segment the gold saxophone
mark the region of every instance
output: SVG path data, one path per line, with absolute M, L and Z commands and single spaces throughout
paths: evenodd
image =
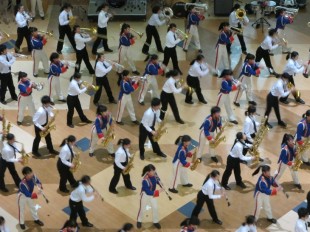
M 289 82 L 287 85 L 287 88 L 290 89 L 292 94 L 296 100 L 299 100 L 301 96 L 300 91 L 295 89 L 296 88 L 292 88 L 295 86 L 291 83 L 293 82 Z
M 58 109 L 55 113 L 54 117 L 49 121 L 48 122 L 46 126 L 43 128 L 47 129 L 44 131 L 40 131 L 40 137 L 42 138 L 47 136 L 52 130 L 56 130 L 56 126 L 57 125 L 53 124 L 55 120 L 57 113 L 58 115 Z
M 7 125 L 6 121 L 7 123 L 5 116 L 5 112 L 3 108 L 2 113 L 2 125 L 3 131 L 2 140 L 3 142 L 6 138 L 6 136 L 9 132 L 10 133 L 11 124 L 9 121 Z
M 77 171 L 79 167 L 82 163 L 80 160 L 80 152 L 76 152 L 72 161 L 72 163 L 74 166 L 75 167 L 71 167 L 70 170 L 73 174 L 75 172 Z
M 198 148 L 196 146 L 192 156 L 192 166 L 190 168 L 191 171 L 194 171 L 197 167 L 200 162 L 201 164 L 201 159 L 199 158 L 197 158 L 197 152 Z
M 222 136 L 221 138 L 221 136 L 224 131 L 224 130 L 228 125 L 229 127 L 233 125 L 231 123 L 226 121 L 225 123 L 219 132 L 220 133 L 217 133 L 214 139 L 214 142 L 210 143 L 210 147 L 214 149 L 222 142 L 226 142 L 226 136 Z
M 157 134 L 153 136 L 153 140 L 154 142 L 158 142 L 162 136 L 163 134 L 168 133 L 167 128 L 165 127 L 167 115 L 168 115 L 167 112 L 164 118 L 160 124 L 159 125 L 157 131 L 156 129 Z
M 293 172 L 294 171 L 298 171 L 300 167 L 303 163 L 303 160 L 302 162 L 301 157 L 302 153 L 303 153 L 310 148 L 310 141 L 309 136 L 304 142 L 304 144 L 303 145 L 299 145 L 298 143 L 297 147 L 296 152 L 297 153 L 295 157 L 294 164 L 292 167 Z
M 105 149 L 111 141 L 115 139 L 114 129 L 113 131 L 112 126 L 109 126 L 108 130 L 107 130 L 105 138 L 102 142 L 102 145 Z M 112 120 L 114 120 L 113 117 Z
M 136 152 L 135 151 L 130 159 L 129 157 L 129 161 L 125 168 L 124 168 L 122 172 L 124 175 L 128 175 L 131 170 L 134 166 L 133 163 Z
M 22 161 L 21 164 L 24 165 L 28 164 L 28 159 L 29 161 L 30 154 L 25 152 L 24 145 L 23 143 L 19 142 L 16 141 L 16 143 L 22 144 L 20 145 L 22 146 L 21 149 L 20 153 L 22 157 L 21 156 Z

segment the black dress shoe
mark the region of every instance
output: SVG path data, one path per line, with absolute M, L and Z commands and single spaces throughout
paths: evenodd
M 91 120 L 87 119 L 88 120 L 82 121 L 88 124 L 93 123 Z
M 304 73 L 303 75 L 306 79 L 307 77 L 308 79 L 309 75 Z
M 230 122 L 236 125 L 239 123 L 235 120 L 231 120 Z
M 26 228 L 25 224 L 20 224 L 20 228 L 23 230 L 27 229 Z
M 58 54 L 62 54 L 62 52 L 60 51 L 56 51 Z
M 216 163 L 218 163 L 218 161 L 217 157 L 213 156 L 215 157 L 211 157 L 211 160 Z
M 72 124 L 67 124 L 68 127 L 73 128 L 74 128 L 74 125 Z
M 240 187 L 243 189 L 247 188 L 246 187 L 246 185 L 242 182 L 236 185 Z
M 104 50 L 106 51 L 104 52 L 113 52 L 113 50 L 109 48 Z
M 286 128 L 287 126 L 287 124 L 285 122 L 281 121 L 277 123 L 279 124 L 278 125 L 283 127 Z
M 186 184 L 181 186 L 185 187 L 190 187 L 194 186 L 190 183 Z
M 17 121 L 17 125 L 20 125 L 18 126 L 22 125 L 22 122 Z
M 4 192 L 9 192 L 9 190 L 5 187 L 1 188 L 0 189 L 3 193 Z
M 258 104 L 254 101 L 249 101 L 248 103 L 255 106 Z
M 233 103 L 234 105 L 238 107 L 240 107 L 240 103 L 234 102 Z
M 194 104 L 194 102 L 192 101 L 186 101 L 185 99 L 185 103 L 190 104 Z
M 177 120 L 176 121 L 181 124 L 185 124 L 185 122 L 181 119 Z
M 65 103 L 67 102 L 66 99 L 59 99 L 58 101 Z
M 118 194 L 118 191 L 114 189 L 115 190 L 110 190 L 108 191 L 114 194 Z
M 161 229 L 161 225 L 158 223 L 153 223 L 153 224 L 157 229 Z
M 88 222 L 84 224 L 82 224 L 82 226 L 87 227 L 93 227 L 93 224 L 92 224 Z
M 172 188 L 167 189 L 171 192 L 176 194 L 177 192 L 178 194 L 178 190 L 177 190 L 173 188 L 171 189 Z
M 140 155 L 140 159 L 143 160 L 145 159 L 144 155 Z
M 277 222 L 277 220 L 273 218 L 272 219 L 268 219 L 267 217 L 267 221 L 272 222 L 270 223 L 276 224 Z
M 52 150 L 48 152 L 53 155 L 58 155 L 59 153 L 59 152 L 55 150 Z
M 126 189 L 135 190 L 136 190 L 136 187 L 132 186 L 132 187 Z
M 136 71 L 131 72 L 136 75 L 140 75 L 140 72 Z
M 44 223 L 43 222 L 39 220 L 35 220 L 34 223 L 38 224 L 40 226 L 44 226 Z
M 41 157 L 42 155 L 38 152 L 32 152 L 33 155 L 37 157 Z
M 207 104 L 207 101 L 205 100 L 203 100 L 199 102 L 202 102 L 200 103 Z
M 202 53 L 204 52 L 200 49 L 199 48 L 198 53 Z
M 183 75 L 183 72 L 180 70 L 178 70 L 179 74 L 182 75 Z
M 157 155 L 161 157 L 166 158 L 168 156 L 162 152 L 157 154 Z
M 217 220 L 213 220 L 213 222 L 219 225 L 222 225 L 223 224 L 222 221 L 221 222 L 218 218 Z
M 117 102 L 114 98 L 113 100 L 109 101 L 109 103 L 113 104 L 117 104 Z
M 296 99 L 296 103 L 297 102 L 301 104 L 305 104 L 305 101 L 300 98 Z
M 19 100 L 17 99 L 19 98 L 15 97 L 13 98 L 12 99 L 12 100 L 17 101 Z
M 140 102 L 138 101 L 140 105 L 144 106 L 145 105 L 144 101 Z
M 8 103 L 4 100 L 0 102 L 3 104 L 6 105 Z
M 183 51 L 187 53 L 188 51 L 189 50 L 183 49 Z
M 131 122 L 135 124 L 137 125 L 140 125 L 140 122 L 137 120 Z
M 269 123 L 267 121 L 266 126 L 270 129 L 272 129 L 274 127 Z
M 158 50 L 158 52 L 163 53 L 164 53 L 164 50 Z
M 231 188 L 227 185 L 223 185 L 223 188 L 226 190 L 231 190 Z
M 98 102 L 94 103 L 96 102 L 93 102 L 94 105 L 98 107 L 99 103 Z
M 297 187 L 300 191 L 302 188 L 303 187 L 299 184 L 296 184 L 293 186 Z
M 115 158 L 115 153 L 110 153 L 112 154 L 108 154 L 113 158 Z
M 120 125 L 124 125 L 124 124 L 121 120 L 121 122 L 116 121 L 117 124 Z
M 243 51 L 241 52 L 245 55 L 249 54 L 245 51 Z
M 69 190 L 67 189 L 61 189 L 63 190 L 59 189 L 59 191 L 65 193 L 69 193 Z
M 41 20 L 45 20 L 45 17 L 43 16 L 41 16 Z
M 142 226 L 142 223 L 141 222 L 137 222 L 137 227 L 139 230 Z

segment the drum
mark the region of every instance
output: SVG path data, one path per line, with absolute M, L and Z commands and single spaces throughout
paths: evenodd
M 272 1 L 266 1 L 265 6 L 265 11 L 269 12 L 273 12 L 276 6 L 276 2 Z
M 110 7 L 117 8 L 121 8 L 123 6 L 127 3 L 127 0 L 107 0 L 107 4 L 108 3 Z
M 172 8 L 174 15 L 177 18 L 183 18 L 187 17 L 187 12 L 185 8 L 185 4 L 187 3 L 184 2 L 176 2 L 172 5 L 171 9 Z
M 256 12 L 260 10 L 260 3 L 259 5 L 258 1 L 252 1 L 251 3 L 251 7 L 254 12 Z

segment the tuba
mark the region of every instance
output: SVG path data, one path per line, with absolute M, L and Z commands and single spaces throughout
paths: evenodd
M 297 144 L 296 154 L 293 167 L 292 168 L 293 171 L 298 171 L 300 167 L 303 163 L 303 161 L 301 159 L 301 155 L 308 150 L 309 150 L 310 146 L 310 139 L 308 136 L 307 139 L 305 141 L 303 145 L 301 145 Z
M 199 158 L 197 158 L 197 152 L 198 148 L 196 146 L 192 156 L 192 166 L 190 168 L 191 171 L 194 171 L 197 167 L 200 162 L 201 164 L 201 159 Z
M 72 173 L 76 172 L 81 164 L 82 164 L 80 160 L 80 152 L 76 152 L 72 161 L 72 163 L 74 166 L 75 167 L 71 167 L 70 170 Z
M 157 130 L 157 134 L 153 136 L 153 140 L 154 142 L 158 142 L 162 136 L 163 134 L 168 133 L 167 128 L 165 127 L 167 115 L 168 115 L 167 112 L 164 118 L 160 124 L 159 125 Z
M 128 164 L 126 166 L 123 170 L 122 172 L 124 175 L 128 175 L 131 170 L 134 166 L 133 163 L 135 154 L 137 153 L 135 151 L 132 156 L 129 160 Z
M 53 124 L 55 120 L 57 113 L 58 115 L 58 110 L 57 110 L 53 118 L 49 121 L 48 122 L 46 126 L 43 128 L 47 129 L 44 131 L 40 131 L 40 137 L 42 138 L 47 136 L 52 130 L 56 130 L 56 126 L 57 125 Z
M 80 30 L 82 30 L 85 34 L 85 31 L 91 32 L 94 36 L 95 35 L 97 34 L 97 29 L 94 27 L 90 27 L 92 28 L 80 28 Z
M 174 15 L 173 10 L 169 7 L 165 7 L 164 9 L 163 7 L 162 14 L 163 16 L 166 20 L 167 21 L 166 24 L 170 24 L 168 23 L 172 20 L 171 19 Z
M 226 136 L 221 136 L 224 131 L 224 130 L 228 125 L 229 127 L 233 125 L 231 123 L 226 121 L 225 123 L 219 132 L 220 133 L 217 133 L 214 139 L 214 142 L 212 143 L 210 143 L 210 147 L 214 149 L 222 142 L 226 142 Z

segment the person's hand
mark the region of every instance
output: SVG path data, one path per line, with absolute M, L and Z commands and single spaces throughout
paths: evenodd
M 157 133 L 157 131 L 151 131 L 151 133 L 154 137 Z
M 284 190 L 283 189 L 283 187 L 281 186 L 279 186 L 276 188 L 277 192 Z
M 22 163 L 23 161 L 23 159 L 22 158 L 18 158 L 18 162 Z
M 75 165 L 73 164 L 71 164 L 71 168 L 75 168 Z
M 46 131 L 47 130 L 44 126 L 41 130 L 42 131 Z

